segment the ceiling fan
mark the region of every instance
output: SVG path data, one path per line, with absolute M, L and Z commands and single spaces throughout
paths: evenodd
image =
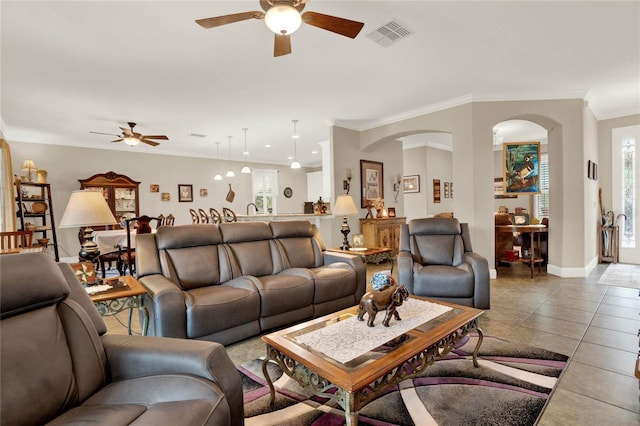
M 119 138 L 110 142 L 124 142 L 129 145 L 132 146 L 138 145 L 141 142 L 153 146 L 159 145 L 159 143 L 150 139 L 169 140 L 169 138 L 165 135 L 143 135 L 140 133 L 134 132 L 134 128 L 137 124 L 133 122 L 128 122 L 129 128 L 119 127 L 122 131 L 122 135 L 106 133 L 90 131 L 90 133 L 108 135 L 116 136 Z
M 264 19 L 268 28 L 275 33 L 274 52 L 274 57 L 291 54 L 291 46 L 290 35 L 298 29 L 303 22 L 307 24 L 351 38 L 355 38 L 363 27 L 364 23 L 310 11 L 300 14 L 309 0 L 259 0 L 260 5 L 264 11 L 252 11 L 195 20 L 195 22 L 206 29 L 250 19 Z

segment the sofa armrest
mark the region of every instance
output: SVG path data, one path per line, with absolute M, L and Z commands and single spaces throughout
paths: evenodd
M 139 281 L 147 290 L 148 294 L 144 296 L 145 307 L 149 310 L 150 318 L 149 330 L 150 334 L 161 336 L 185 338 L 187 337 L 186 331 L 187 327 L 186 321 L 186 306 L 183 291 L 171 281 L 162 275 L 158 274 L 143 276 Z
M 468 252 L 464 254 L 463 261 L 471 265 L 474 275 L 474 307 L 481 309 L 490 309 L 490 279 L 487 259 L 476 253 Z
M 357 255 L 353 255 L 345 253 L 325 251 L 323 251 L 323 264 L 328 265 L 332 263 L 341 262 L 347 263 L 355 269 L 357 280 L 357 286 L 355 294 L 356 301 L 359 301 L 366 291 L 366 267 L 361 257 Z
M 243 416 L 243 402 L 241 378 L 233 363 L 230 359 L 223 345 L 213 342 L 157 337 L 118 335 L 108 335 L 102 336 L 102 341 L 107 357 L 111 373 L 111 378 L 115 381 L 160 374 L 184 374 L 202 377 L 216 383 L 224 393 L 231 407 L 232 416 L 241 424 Z
M 406 287 L 410 294 L 413 294 L 413 258 L 411 253 L 407 251 L 399 251 L 397 258 L 398 283 Z

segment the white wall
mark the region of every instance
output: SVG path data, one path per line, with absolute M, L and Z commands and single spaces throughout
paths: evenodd
M 231 162 L 231 167 L 236 171 L 236 177 L 215 182 L 213 178 L 216 172 L 216 161 L 211 159 L 180 157 L 132 152 L 125 152 L 29 143 L 10 142 L 14 172 L 21 174 L 19 167 L 25 159 L 32 159 L 38 168 L 48 170 L 48 181 L 51 185 L 54 217 L 59 224 L 71 192 L 80 188 L 78 179 L 84 179 L 96 174 L 112 171 L 125 175 L 140 182 L 140 213 L 152 216 L 173 213 L 176 218 L 176 224 L 191 224 L 189 208 L 204 208 L 207 212 L 211 206 L 221 211 L 224 206 L 239 214 L 246 214 L 246 204 L 252 201 L 251 175 L 239 174 L 242 164 Z M 251 168 L 277 169 L 279 187 L 277 204 L 279 213 L 303 213 L 303 203 L 307 200 L 306 187 L 306 169 L 291 170 L 286 164 L 279 166 L 249 163 Z M 79 248 L 76 229 L 58 229 L 57 235 L 61 258 L 76 256 Z M 177 184 L 193 184 L 194 202 L 178 202 Z M 228 203 L 225 199 L 230 183 L 236 195 L 233 203 Z M 289 200 L 282 194 L 286 186 L 292 187 L 293 195 Z M 150 184 L 160 184 L 160 193 L 150 193 Z M 161 192 L 170 192 L 171 201 L 161 201 Z M 208 188 L 207 197 L 200 197 L 200 188 Z M 227 168 L 226 164 L 219 167 L 223 173 Z

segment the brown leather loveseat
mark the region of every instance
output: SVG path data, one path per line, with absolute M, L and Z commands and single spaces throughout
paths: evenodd
M 150 313 L 149 335 L 211 340 L 226 344 L 236 342 L 270 329 L 324 315 L 356 304 L 365 291 L 366 283 L 365 265 L 358 256 L 325 251 L 316 229 L 307 221 L 275 221 L 271 222 L 244 222 L 213 224 L 197 224 L 159 228 L 156 234 L 139 235 L 136 242 L 138 280 L 149 290 L 144 302 Z
M 68 264 L 56 264 L 52 258 L 42 253 L 0 255 L 0 302 L 1 310 L 0 335 L 1 377 L 0 420 L 2 425 L 78 425 L 82 424 L 125 425 L 240 425 L 244 422 L 241 378 L 222 345 L 216 343 L 154 337 L 105 334 L 106 327 L 91 300 Z

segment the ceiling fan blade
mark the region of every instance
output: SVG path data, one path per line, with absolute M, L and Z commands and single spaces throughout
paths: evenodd
M 195 22 L 204 28 L 207 29 L 219 26 L 237 22 L 250 19 L 264 19 L 264 13 L 259 11 L 251 11 L 249 12 L 245 12 L 215 17 L 200 19 L 196 20 Z
M 120 142 L 124 140 L 125 139 L 121 138 L 116 140 L 110 141 L 113 142 Z
M 96 134 L 107 135 L 120 137 L 120 135 L 116 134 L 107 133 L 99 132 L 90 131 L 89 133 Z
M 129 137 L 134 137 L 134 135 L 135 135 L 131 129 L 123 128 L 124 127 L 119 127 L 122 131 L 124 136 Z
M 169 140 L 169 138 L 165 135 L 142 135 L 141 138 L 146 139 L 156 139 L 165 140 Z
M 139 140 L 140 141 L 147 144 L 152 146 L 156 146 L 160 144 L 160 143 L 143 138 Z
M 291 53 L 291 43 L 289 35 L 283 35 L 275 34 L 274 45 L 274 57 L 277 57 L 289 54 Z
M 313 26 L 339 34 L 347 37 L 354 38 L 359 34 L 364 25 L 364 23 L 343 18 L 323 14 L 316 12 L 309 11 L 302 14 L 302 21 Z

